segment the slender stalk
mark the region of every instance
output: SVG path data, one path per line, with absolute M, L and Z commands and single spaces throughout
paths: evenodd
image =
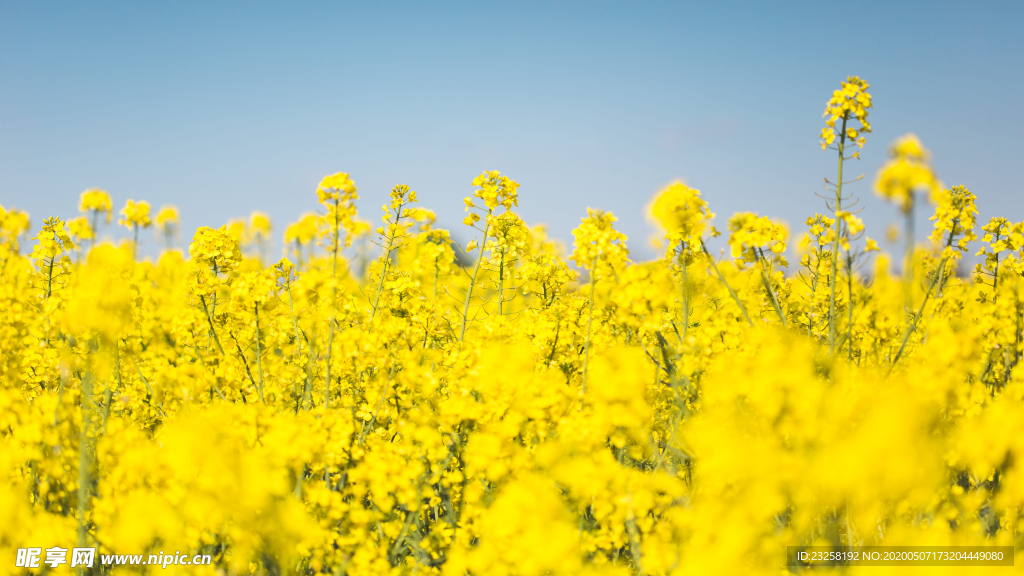
M 99 211 L 95 209 L 91 210 L 92 214 L 92 220 L 91 224 L 93 232 L 89 247 L 91 251 L 91 248 L 95 245 L 97 234 L 97 228 L 98 224 L 97 220 Z
M 591 288 L 589 296 L 589 316 L 587 328 L 587 335 L 585 345 L 585 355 L 582 373 L 582 393 L 586 395 L 587 376 L 591 343 L 593 315 L 593 310 L 595 297 L 596 281 L 596 270 L 599 258 L 595 256 L 592 266 L 590 280 Z
M 810 302 L 808 310 L 808 336 L 813 338 L 814 314 L 817 290 L 820 275 L 819 270 L 820 270 L 821 248 L 819 244 L 816 254 L 815 266 L 812 273 L 811 290 Z
M 303 399 L 304 410 L 309 411 L 312 406 L 312 370 L 314 359 L 314 349 L 315 335 L 314 333 L 308 342 L 308 356 L 305 373 L 306 378 Z
M 333 346 L 334 332 L 334 321 L 330 321 L 329 336 L 327 346 L 326 362 L 327 362 L 325 378 L 325 386 L 324 407 L 325 411 L 329 406 L 331 377 L 331 353 Z
M 387 274 L 391 259 L 391 255 L 394 248 L 395 238 L 395 234 L 393 233 L 388 236 L 388 246 L 383 261 L 383 267 L 377 289 L 370 319 L 371 324 L 377 313 L 381 294 L 383 289 L 383 285 Z M 404 204 L 400 204 L 394 213 L 396 214 L 395 227 L 396 233 L 398 223 L 401 218 L 401 209 Z
M 53 273 L 54 263 L 55 258 L 51 257 L 49 260 L 47 278 L 47 284 L 46 299 L 49 299 L 52 294 L 53 277 Z
M 842 204 L 843 169 L 846 134 L 847 114 L 844 114 L 838 147 L 838 173 L 836 185 L 836 200 L 835 209 L 837 216 L 835 224 L 836 230 L 831 257 L 830 297 L 829 304 L 829 347 L 830 355 L 834 354 L 836 341 L 836 285 L 838 281 L 838 256 L 840 245 L 840 236 L 842 232 L 842 219 L 838 217 Z
M 498 312 L 499 316 L 503 315 L 504 277 L 504 252 L 500 252 L 498 290 Z
M 225 355 L 224 351 L 214 326 L 212 314 L 206 303 L 204 296 L 200 295 L 200 300 L 207 317 L 212 336 L 221 355 Z
M 440 257 L 436 257 L 434 262 L 435 270 L 434 280 L 433 287 L 433 297 L 435 303 L 438 297 L 438 289 L 439 267 L 438 262 Z
M 890 372 L 902 355 L 911 336 L 916 329 L 918 321 L 922 315 L 931 293 L 937 284 L 940 277 L 942 277 L 947 258 L 943 258 L 935 275 L 932 280 L 926 293 L 923 301 L 918 311 L 913 317 L 911 323 L 906 330 L 899 348 L 890 365 Z
M 462 324 L 460 332 L 460 343 L 464 340 L 468 319 L 468 312 L 474 287 L 483 261 L 483 252 L 489 230 L 491 210 L 489 209 L 484 230 L 482 243 L 479 247 L 479 253 L 465 298 L 462 316 Z
M 287 282 L 287 286 L 289 298 L 289 303 L 290 311 L 293 322 L 293 327 L 295 335 L 296 349 L 293 355 L 293 362 L 301 353 L 301 338 L 298 326 L 297 325 L 297 318 L 295 314 L 293 296 L 291 286 L 291 282 Z M 293 382 L 293 393 L 297 394 L 297 385 Z
M 255 309 L 256 325 L 256 337 L 257 359 L 259 384 L 258 389 L 260 401 L 264 402 L 263 388 L 264 382 L 262 367 L 261 331 L 259 323 L 258 304 L 256 304 L 254 308 Z
M 716 274 L 722 283 L 727 289 L 731 296 L 742 312 L 749 325 L 753 326 L 753 323 L 745 307 L 739 298 L 738 294 L 735 291 L 729 284 L 718 268 L 716 262 L 707 249 L 702 238 L 700 240 L 702 249 L 712 266 Z
M 556 319 L 556 328 L 551 350 L 546 361 L 546 368 L 549 368 L 557 349 L 557 346 L 560 333 L 560 327 L 561 323 L 560 319 Z
M 324 406 L 325 411 L 329 406 L 332 361 L 333 342 L 336 324 L 337 290 L 337 265 L 340 240 L 340 224 L 338 217 L 339 198 L 334 198 L 334 224 L 332 242 L 332 287 L 330 304 L 331 308 L 329 319 L 329 334 L 326 357 L 325 389 Z
M 998 251 L 995 255 L 995 266 L 993 274 L 993 293 L 992 300 L 994 304 L 996 300 L 998 293 L 997 288 L 998 284 L 999 262 L 999 256 Z
M 89 442 L 89 430 L 91 426 L 91 412 L 93 385 L 91 372 L 86 372 L 81 381 L 81 426 L 79 444 L 79 469 L 77 503 L 78 528 L 77 535 L 77 546 L 86 547 L 88 538 L 88 523 L 86 517 L 90 507 L 92 476 L 91 472 L 92 458 Z M 83 574 L 81 567 L 77 573 Z
M 846 260 L 848 291 L 848 319 L 847 336 L 848 358 L 851 362 L 853 359 L 852 338 L 854 305 L 853 300 L 853 255 L 848 253 Z
M 387 378 L 381 391 L 381 395 L 370 421 L 364 421 L 357 443 L 357 445 L 361 446 L 370 427 L 376 424 L 377 418 L 386 398 L 387 393 L 390 389 L 392 379 L 396 368 L 397 360 L 393 359 Z
M 914 197 L 912 192 L 908 201 L 908 207 L 904 210 L 905 224 L 904 253 L 904 275 L 905 287 L 904 285 L 906 306 L 910 310 L 912 307 L 913 290 L 912 290 L 914 271 L 913 265 L 914 239 Z
M 688 282 L 688 273 L 686 261 L 686 254 L 687 242 L 683 241 L 680 246 L 681 248 L 680 259 L 682 302 L 683 327 L 682 340 L 685 342 L 687 335 L 689 320 L 689 305 Z
M 775 310 L 783 326 L 788 327 L 785 315 L 782 310 L 781 305 L 771 285 L 768 269 L 768 263 L 762 249 L 758 247 L 761 263 L 761 274 L 764 286 L 769 296 Z
M 138 233 L 138 225 L 136 222 L 133 226 L 133 234 L 132 255 L 132 259 L 134 263 L 137 257 Z

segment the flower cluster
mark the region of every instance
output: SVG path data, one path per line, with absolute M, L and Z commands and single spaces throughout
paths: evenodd
M 130 198 L 120 213 L 124 217 L 118 220 L 119 224 L 128 228 L 147 228 L 152 225 L 150 214 L 150 203 L 143 201 L 136 202 Z
M 94 188 L 82 192 L 80 196 L 79 208 L 80 212 L 84 213 L 91 212 L 95 214 L 104 214 L 106 223 L 109 224 L 112 218 L 113 205 L 109 193 L 103 190 Z
M 671 258 L 675 254 L 681 254 L 694 248 L 694 244 L 699 248 L 702 237 L 708 224 L 715 216 L 708 208 L 707 202 L 701 198 L 700 191 L 691 188 L 680 182 L 674 182 L 657 194 L 648 209 L 651 219 L 665 231 L 664 239 L 668 241 L 666 256 Z
M 728 241 L 732 256 L 743 262 L 755 263 L 765 259 L 765 252 L 782 266 L 787 266 L 784 256 L 787 247 L 788 231 L 785 225 L 773 221 L 767 217 L 748 212 L 736 214 L 730 218 L 728 226 L 731 232 Z
M 236 268 L 242 259 L 238 243 L 230 234 L 224 225 L 220 228 L 202 227 L 198 229 L 189 247 L 189 253 L 194 261 L 216 272 L 225 273 L 230 272 Z
M 913 204 L 915 192 L 927 191 L 935 202 L 939 197 L 942 185 L 929 163 L 929 154 L 915 135 L 907 134 L 896 141 L 890 149 L 890 159 L 880 170 L 875 183 L 876 192 L 882 197 L 897 204 L 904 211 L 908 211 Z
M 842 84 L 840 89 L 835 91 L 826 106 L 823 116 L 827 118 L 826 125 L 821 132 L 821 145 L 823 150 L 835 141 L 836 135 L 836 123 L 840 121 L 840 137 L 863 148 L 865 141 L 863 134 L 871 132 L 871 127 L 867 120 L 868 109 L 872 107 L 871 95 L 867 91 L 870 85 L 856 76 L 850 76 Z M 855 120 L 860 126 L 854 126 L 849 123 Z
M 616 271 L 627 263 L 629 251 L 626 245 L 626 235 L 614 229 L 613 224 L 617 219 L 612 213 L 588 207 L 588 217 L 581 219 L 580 225 L 571 232 L 575 238 L 574 249 L 571 258 L 577 265 L 590 271 L 594 281 L 613 277 Z
M 950 238 L 949 245 L 943 249 L 942 256 L 954 259 L 959 259 L 962 253 L 967 251 L 967 247 L 970 242 L 977 240 L 977 236 L 973 231 L 976 225 L 977 211 L 975 204 L 976 197 L 965 186 L 960 185 L 944 190 L 940 197 L 935 213 L 930 219 L 935 222 L 934 230 L 930 238 L 933 242 L 939 243 L 943 242 L 944 237 Z M 955 243 L 951 240 L 956 238 Z

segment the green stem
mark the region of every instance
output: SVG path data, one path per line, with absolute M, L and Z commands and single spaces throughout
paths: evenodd
M 836 230 L 831 257 L 831 272 L 829 310 L 829 355 L 834 354 L 836 341 L 836 286 L 838 282 L 838 256 L 840 244 L 840 236 L 842 232 L 842 219 L 838 216 L 841 211 L 842 201 L 843 168 L 845 147 L 847 114 L 844 114 L 840 134 L 840 141 L 838 145 L 838 175 L 836 185 L 836 201 L 835 210 L 837 215 L 835 223 Z
M 315 334 L 311 334 L 311 337 L 308 341 L 308 356 L 305 370 L 306 374 L 305 385 L 303 397 L 303 402 L 304 410 L 309 411 L 312 406 L 312 370 L 314 359 L 314 350 Z
M 914 332 L 932 291 L 942 276 L 947 258 L 943 258 L 935 275 L 932 280 L 926 293 L 923 301 L 918 311 L 913 317 L 911 323 L 908 327 L 902 339 L 901 345 L 890 366 L 890 372 L 902 355 L 911 336 Z
M 503 250 L 500 254 L 499 272 L 498 291 L 498 312 L 499 316 L 503 315 L 503 298 L 504 290 L 503 286 L 504 266 L 504 254 Z
M 301 338 L 297 324 L 297 318 L 294 309 L 294 304 L 291 286 L 291 282 L 288 282 L 287 285 L 289 300 L 290 311 L 293 322 L 293 327 L 295 335 L 296 347 L 297 347 L 293 355 L 293 362 L 301 353 Z M 297 385 L 293 382 L 293 393 L 297 394 Z
M 817 288 L 820 276 L 819 272 L 821 255 L 821 248 L 819 244 L 816 254 L 816 258 L 812 272 L 811 290 L 810 301 L 807 314 L 808 324 L 808 336 L 813 338 L 814 314 L 816 299 Z
M 77 546 L 82 547 L 87 546 L 88 532 L 88 523 L 86 517 L 89 509 L 92 478 L 91 470 L 92 462 L 92 457 L 89 444 L 90 413 L 92 404 L 92 373 L 87 371 L 81 380 L 81 407 L 82 415 L 79 450 L 78 507 L 77 513 L 78 519 Z M 79 569 L 79 575 L 83 571 Z
M 853 255 L 848 253 L 846 258 L 847 268 L 848 292 L 848 329 L 847 336 L 848 358 L 851 362 L 853 359 L 852 338 L 854 305 L 853 296 Z
M 326 357 L 325 389 L 324 406 L 325 411 L 329 406 L 332 361 L 333 341 L 336 324 L 337 280 L 337 267 L 338 253 L 340 241 L 340 223 L 338 219 L 338 214 L 339 198 L 334 198 L 334 225 L 332 241 L 332 290 L 330 304 L 331 307 L 329 319 L 329 334 Z
M 200 300 L 206 313 L 207 318 L 211 332 L 217 347 L 221 355 L 226 355 L 225 354 L 214 326 L 212 314 L 206 304 L 204 296 L 200 295 Z
M 90 212 L 92 212 L 92 237 L 90 240 L 89 248 L 94 247 L 98 233 L 97 228 L 98 224 L 97 220 L 99 211 L 94 209 Z
M 262 368 L 262 362 L 261 333 L 259 324 L 258 303 L 254 305 L 256 321 L 256 338 L 257 360 L 259 383 L 258 389 L 260 401 L 264 402 L 263 388 L 264 382 L 264 378 Z
M 701 237 L 700 241 L 702 250 L 706 255 L 716 274 L 722 283 L 727 289 L 733 299 L 740 309 L 744 317 L 750 326 L 754 325 L 746 309 L 735 290 L 731 287 L 720 271 L 714 259 L 706 247 Z
M 906 308 L 912 309 L 913 290 L 912 292 L 914 271 L 913 264 L 914 240 L 914 197 L 912 191 L 906 209 L 904 210 L 905 224 L 904 253 L 904 266 L 905 294 Z
M 376 424 L 379 413 L 385 401 L 387 393 L 390 389 L 392 379 L 396 369 L 397 359 L 392 359 L 392 364 L 388 374 L 387 378 L 381 391 L 381 396 L 370 420 L 363 423 L 357 443 L 357 445 L 362 446 L 366 435 L 372 426 Z
M 589 360 L 589 354 L 591 346 L 592 326 L 596 284 L 596 270 L 599 258 L 595 256 L 591 269 L 590 280 L 591 288 L 589 296 L 589 316 L 587 328 L 587 335 L 585 345 L 585 355 L 582 373 L 582 393 L 586 394 L 587 375 Z
M 377 313 L 381 294 L 390 263 L 395 241 L 395 234 L 388 235 L 388 246 L 383 261 L 383 267 L 377 289 L 370 319 L 371 324 Z M 397 233 L 397 227 L 398 223 L 401 218 L 401 207 L 405 204 L 400 204 L 395 212 L 396 216 L 395 224 Z
M 327 346 L 326 363 L 325 386 L 324 409 L 326 410 L 329 406 L 331 375 L 331 354 L 333 346 L 333 341 L 335 330 L 334 322 L 331 320 L 329 328 L 329 336 Z
M 768 263 L 762 249 L 758 247 L 761 263 L 761 274 L 764 286 L 769 296 L 775 310 L 783 326 L 788 327 L 785 315 L 782 310 L 781 305 L 771 285 L 768 269 Z
M 686 261 L 686 254 L 687 242 L 683 241 L 681 244 L 680 265 L 681 269 L 681 278 L 683 327 L 682 340 L 685 342 L 687 335 L 689 320 L 688 273 Z
M 464 340 L 464 336 L 466 331 L 468 319 L 468 312 L 474 287 L 483 261 L 483 251 L 489 229 L 490 217 L 492 210 L 488 210 L 486 222 L 483 235 L 483 239 L 479 247 L 479 254 L 475 265 L 473 274 L 466 295 L 462 316 L 462 324 L 460 332 L 460 343 Z

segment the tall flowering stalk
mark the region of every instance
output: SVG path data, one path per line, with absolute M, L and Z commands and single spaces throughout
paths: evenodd
M 356 187 L 347 173 L 339 172 L 323 178 L 318 186 L 317 193 L 319 203 L 326 208 L 327 212 L 322 219 L 323 225 L 327 232 L 328 249 L 331 256 L 331 292 L 326 365 L 324 407 L 328 409 L 330 397 L 333 343 L 337 323 L 336 319 L 338 283 L 338 259 L 340 250 L 351 245 L 351 235 L 347 232 L 353 229 L 356 210 L 354 203 L 357 198 Z
M 172 205 L 163 205 L 156 216 L 155 223 L 156 229 L 163 235 L 166 249 L 170 250 L 174 244 L 180 229 L 180 217 L 178 209 Z
M 97 188 L 93 188 L 82 192 L 80 196 L 79 211 L 83 214 L 87 214 L 90 219 L 90 225 L 92 232 L 92 236 L 90 239 L 90 248 L 95 241 L 95 237 L 98 233 L 99 217 L 103 216 L 106 224 L 110 224 L 112 217 L 112 201 L 108 192 Z
M 530 232 L 524 221 L 514 212 L 507 211 L 502 214 L 492 218 L 492 224 L 489 228 L 489 239 L 480 253 L 488 251 L 490 255 L 488 266 L 497 273 L 498 315 L 504 315 L 507 310 L 505 306 L 508 284 L 516 278 L 515 270 L 518 262 L 526 256 L 530 249 Z
M 826 283 L 829 275 L 824 266 L 831 261 L 831 255 L 827 248 L 832 245 L 835 233 L 834 220 L 820 214 L 816 214 L 805 221 L 809 229 L 800 240 L 799 247 L 803 253 L 800 261 L 801 265 L 808 270 L 810 277 L 810 292 L 806 315 L 808 336 L 813 338 L 816 320 L 820 310 L 824 310 L 827 315 L 827 296 L 822 300 L 823 291 L 821 289 L 823 277 Z
M 133 260 L 137 259 L 138 241 L 139 228 L 148 228 L 152 225 L 152 221 L 150 217 L 150 203 L 143 201 L 136 202 L 130 198 L 120 213 L 123 217 L 117 222 L 121 225 L 133 231 L 132 252 Z
M 788 325 L 785 314 L 779 298 L 774 269 L 778 267 L 788 267 L 784 254 L 787 246 L 788 231 L 785 226 L 766 217 L 747 212 L 735 214 L 729 221 L 730 236 L 728 241 L 733 258 L 737 258 L 737 266 L 741 269 L 749 264 L 754 266 L 758 269 L 766 293 L 783 327 Z M 777 282 L 781 287 L 781 271 Z
M 314 213 L 308 212 L 301 215 L 299 220 L 289 225 L 286 229 L 283 237 L 286 248 L 286 253 L 295 257 L 297 269 L 304 270 L 308 260 L 312 259 L 312 244 L 320 234 L 321 217 Z
M 975 281 L 982 286 L 989 284 L 985 277 L 991 277 L 992 302 L 996 301 L 998 294 L 1000 270 L 1003 263 L 1013 263 L 1012 252 L 1024 248 L 1024 223 L 1013 223 L 1002 217 L 992 217 L 988 223 L 981 228 L 984 234 L 981 240 L 986 244 L 975 254 L 985 258 L 984 262 L 977 264 L 975 270 Z M 980 292 L 980 299 L 987 300 L 986 292 Z
M 237 269 L 242 259 L 240 250 L 237 242 L 224 226 L 218 229 L 207 227 L 201 227 L 197 230 L 189 247 L 189 253 L 193 260 L 192 291 L 198 297 L 210 329 L 210 334 L 221 355 L 226 354 L 216 329 L 216 321 L 217 291 L 221 283 L 219 275 L 229 273 Z
M 648 208 L 648 215 L 664 232 L 664 238 L 667 242 L 665 257 L 677 269 L 680 276 L 680 286 L 682 305 L 682 335 L 685 340 L 689 324 L 690 302 L 688 268 L 697 254 L 702 253 L 702 237 L 708 224 L 715 216 L 709 209 L 706 201 L 701 198 L 700 191 L 689 187 L 681 182 L 674 182 L 657 194 Z
M 464 300 L 459 341 L 463 341 L 468 323 L 469 309 L 474 289 L 477 283 L 481 267 L 485 260 L 483 252 L 487 247 L 487 241 L 496 217 L 495 211 L 500 206 L 507 212 L 511 211 L 512 206 L 518 206 L 518 190 L 519 184 L 497 171 L 490 171 L 482 173 L 474 179 L 472 185 L 478 189 L 474 191 L 472 196 L 464 198 L 465 210 L 469 213 L 464 220 L 464 224 L 478 230 L 477 223 L 483 219 L 482 240 L 483 246 L 479 245 L 476 240 L 469 241 L 465 249 L 466 254 L 480 247 L 480 253 L 477 257 Z M 483 206 L 478 206 L 474 203 L 473 197 L 483 201 Z
M 249 246 L 255 246 L 255 250 L 261 265 L 267 260 L 267 246 L 270 240 L 272 229 L 272 223 L 270 217 L 266 213 L 258 211 L 253 211 L 250 215 L 249 223 L 243 235 L 243 244 Z
M 628 250 L 625 243 L 628 237 L 613 228 L 613 224 L 617 219 L 612 213 L 588 208 L 588 216 L 582 219 L 581 224 L 572 232 L 575 238 L 574 249 L 571 259 L 579 266 L 590 272 L 590 287 L 588 301 L 588 320 L 582 374 L 582 392 L 586 393 L 588 368 L 591 345 L 594 301 L 597 282 L 615 277 L 618 269 L 628 262 Z
M 381 299 L 392 263 L 393 254 L 401 247 L 402 241 L 410 236 L 409 228 L 414 224 L 412 216 L 415 209 L 407 207 L 411 204 L 418 202 L 416 192 L 405 185 L 395 185 L 390 194 L 391 201 L 389 206 L 383 206 L 384 214 L 382 218 L 384 225 L 376 229 L 379 239 L 377 243 L 382 251 L 379 276 L 374 297 L 370 318 L 371 325 L 378 313 Z
M 942 189 L 942 185 L 929 163 L 930 154 L 914 134 L 908 134 L 896 140 L 889 150 L 890 160 L 879 170 L 875 183 L 875 189 L 878 195 L 896 204 L 903 216 L 905 224 L 904 237 L 904 276 L 907 283 L 907 296 L 909 304 L 910 292 L 909 288 L 913 275 L 914 221 L 915 195 L 919 192 L 928 192 L 932 201 L 938 200 Z
M 837 219 L 841 220 L 846 234 L 840 238 L 839 243 L 844 264 L 844 270 L 846 275 L 848 300 L 847 307 L 847 327 L 846 336 L 848 359 L 853 361 L 853 338 L 855 301 L 854 284 L 854 279 L 857 263 L 862 256 L 868 253 L 879 250 L 876 242 L 868 237 L 863 248 L 853 248 L 852 241 L 862 238 L 864 231 L 864 225 L 861 219 L 852 213 L 844 210 L 836 213 Z
M 834 192 L 834 196 L 826 199 L 828 206 L 838 215 L 843 209 L 843 201 L 851 197 L 843 197 L 843 185 L 860 179 L 843 182 L 844 161 L 858 158 L 865 143 L 863 134 L 871 132 L 871 126 L 867 121 L 868 109 L 872 107 L 871 96 L 867 91 L 869 84 L 856 76 L 850 76 L 832 96 L 828 102 L 823 117 L 827 118 L 825 127 L 821 129 L 820 142 L 823 150 L 830 147 L 837 152 L 838 158 L 837 180 L 833 184 L 826 179 L 826 188 Z M 833 242 L 831 264 L 829 310 L 829 353 L 835 353 L 837 329 L 836 312 L 836 287 L 838 283 L 838 263 L 840 238 L 849 233 L 842 226 L 842 219 L 835 218 L 836 233 Z M 859 149 L 847 156 L 847 145 L 856 145 Z
M 65 253 L 75 248 L 75 244 L 68 232 L 63 221 L 59 218 L 53 217 L 45 220 L 42 228 L 35 238 L 37 243 L 29 256 L 35 263 L 45 279 L 44 299 L 49 300 L 54 291 L 65 284 L 66 277 L 70 274 L 71 259 Z
M 944 282 L 945 265 L 950 261 L 958 261 L 967 248 L 968 242 L 977 239 L 973 230 L 976 222 L 977 210 L 975 203 L 976 197 L 963 185 L 944 190 L 937 198 L 938 204 L 935 215 L 930 219 L 936 222 L 930 238 L 937 243 L 944 241 L 940 254 L 941 260 L 933 276 L 919 309 L 912 317 L 905 331 L 899 349 L 890 363 L 894 367 L 902 355 L 910 338 L 916 329 L 930 296 L 937 286 Z

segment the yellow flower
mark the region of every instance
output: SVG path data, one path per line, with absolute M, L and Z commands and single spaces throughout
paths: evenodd
M 935 213 L 930 219 L 935 222 L 933 233 L 929 237 L 932 241 L 938 244 L 945 242 L 947 246 L 942 246 L 944 256 L 954 259 L 959 259 L 960 255 L 968 250 L 968 243 L 977 239 L 974 229 L 978 212 L 975 203 L 976 197 L 963 185 L 942 191 Z
M 180 218 L 178 210 L 174 205 L 163 205 L 159 211 L 156 218 L 156 228 L 162 232 L 166 233 L 175 229 L 180 223 Z
M 94 238 L 95 236 L 94 232 L 87 218 L 83 217 L 79 217 L 68 221 L 67 224 L 69 235 L 81 240 L 89 240 Z
M 262 212 L 254 211 L 250 216 L 250 225 L 252 230 L 257 234 L 265 236 L 269 236 L 272 228 L 270 219 L 268 215 Z
M 241 261 L 241 254 L 237 240 L 228 230 L 225 225 L 216 230 L 210 227 L 201 227 L 197 230 L 189 247 L 189 253 L 193 260 L 210 268 L 216 272 L 225 273 L 234 270 Z
M 767 251 L 774 261 L 783 266 L 788 265 L 782 256 L 787 246 L 788 230 L 784 224 L 775 222 L 764 216 L 759 216 L 753 212 L 736 213 L 729 221 L 729 226 L 731 233 L 728 241 L 733 258 L 741 257 L 741 261 L 747 263 L 755 263 L 760 261 Z
M 150 203 L 143 201 L 136 202 L 130 198 L 120 213 L 123 217 L 117 223 L 130 229 L 137 227 L 142 228 L 148 228 L 152 223 L 150 216 Z
M 284 236 L 284 243 L 289 244 L 296 242 L 303 244 L 309 244 L 320 234 L 320 219 L 316 214 L 310 213 L 305 213 L 298 221 L 288 226 L 285 231 Z
M 512 206 L 518 206 L 518 197 L 517 192 L 519 184 L 510 179 L 506 176 L 502 176 L 499 171 L 489 171 L 481 174 L 473 180 L 472 185 L 478 188 L 472 195 L 482 200 L 489 211 L 496 209 L 499 205 L 504 206 L 505 210 L 510 210 Z M 471 200 L 467 197 L 464 201 L 468 210 L 472 205 Z
M 319 184 L 317 188 L 318 199 L 321 204 L 327 204 L 329 200 L 335 200 L 349 198 L 354 200 L 357 188 L 347 173 L 339 172 L 324 177 Z
M 820 137 L 821 145 L 823 150 L 834 142 L 836 135 L 836 123 L 840 122 L 845 129 L 840 135 L 844 143 L 847 139 L 862 149 L 866 139 L 860 134 L 871 132 L 871 126 L 867 121 L 868 109 L 872 107 L 871 96 L 867 91 L 869 84 L 855 76 L 850 76 L 842 84 L 840 89 L 835 91 L 827 104 L 823 116 L 827 118 L 826 127 L 822 129 Z M 856 121 L 860 125 L 856 127 L 847 124 L 852 121 Z
M 657 194 L 648 206 L 648 217 L 665 230 L 665 238 L 669 244 L 666 256 L 671 258 L 683 243 L 694 244 L 699 252 L 701 238 L 709 221 L 716 215 L 708 209 L 708 203 L 702 199 L 699 191 L 691 188 L 680 182 L 674 182 Z
M 112 217 L 112 201 L 108 192 L 97 188 L 93 188 L 82 192 L 80 196 L 79 208 L 80 212 L 85 213 L 91 211 L 97 214 L 101 213 L 105 214 L 106 223 L 109 224 Z
M 612 213 L 588 208 L 588 216 L 582 219 L 580 225 L 572 232 L 575 238 L 574 249 L 571 259 L 580 267 L 590 270 L 595 280 L 603 279 L 614 275 L 615 270 L 627 263 L 629 251 L 626 247 L 627 236 L 614 229 L 613 224 L 617 219 Z
M 875 183 L 875 190 L 882 197 L 895 203 L 904 211 L 909 210 L 913 203 L 913 194 L 918 191 L 928 191 L 933 201 L 937 201 L 943 186 L 928 162 L 929 154 L 914 134 L 908 134 L 898 139 L 890 149 L 890 160 L 879 170 Z

